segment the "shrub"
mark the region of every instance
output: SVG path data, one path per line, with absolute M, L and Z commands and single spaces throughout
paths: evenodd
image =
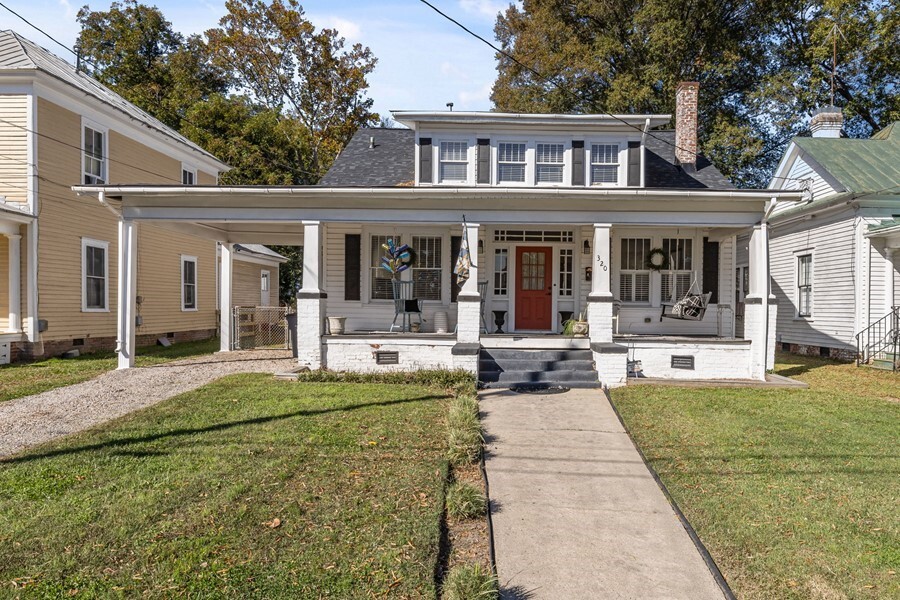
M 443 599 L 448 600 L 494 600 L 499 598 L 499 594 L 497 578 L 487 570 L 478 565 L 472 566 L 460 565 L 450 571 L 443 585 Z
M 487 509 L 487 501 L 481 489 L 474 485 L 468 483 L 454 482 L 449 485 L 446 492 L 446 497 L 445 501 L 448 514 L 452 517 L 460 519 L 473 519 L 485 514 Z
M 463 395 L 451 400 L 448 416 L 448 459 L 455 465 L 463 465 L 477 461 L 481 455 L 483 441 L 481 425 L 478 412 L 478 402 L 475 396 Z
M 425 370 L 406 372 L 363 373 L 320 370 L 298 372 L 298 382 L 339 383 L 376 383 L 400 385 L 406 384 L 421 385 L 452 390 L 455 394 L 460 390 L 475 390 L 475 379 L 473 374 L 462 370 Z

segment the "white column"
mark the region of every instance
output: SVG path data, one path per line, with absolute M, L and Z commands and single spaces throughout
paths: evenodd
M 478 254 L 478 241 L 480 224 L 467 223 L 463 234 L 467 240 L 472 264 L 470 268 L 469 277 L 465 281 L 458 295 L 457 301 L 457 342 L 461 344 L 480 344 L 481 324 L 481 297 L 478 290 L 479 272 L 479 263 L 481 259 Z
M 896 248 L 885 247 L 885 268 L 884 281 L 885 291 L 884 295 L 885 303 L 883 314 L 889 314 L 897 300 L 894 295 L 896 271 L 894 264 L 895 257 L 898 253 Z
M 325 296 L 322 286 L 324 282 L 322 266 L 322 224 L 318 221 L 303 221 L 304 232 L 303 247 L 303 272 L 302 287 L 297 296 L 298 358 L 299 365 L 314 369 L 324 368 L 322 344 L 325 310 Z
M 588 298 L 588 312 L 589 332 L 592 343 L 611 343 L 613 331 L 612 323 L 613 309 L 613 297 L 611 289 L 610 243 L 611 224 L 594 224 L 592 255 L 592 288 Z
M 21 330 L 21 268 L 20 257 L 21 236 L 14 234 L 5 234 L 8 241 L 8 303 L 9 307 L 8 322 L 8 331 L 11 333 L 19 333 Z
M 769 260 L 768 251 L 768 228 L 766 222 L 753 227 L 749 244 L 749 292 L 745 298 L 745 338 L 751 341 L 750 378 L 764 381 L 766 370 L 774 365 L 774 348 L 773 337 L 775 324 L 771 308 L 774 300 L 770 298 Z
M 233 257 L 234 253 L 233 244 L 229 243 L 220 244 L 221 252 L 219 283 L 220 325 L 220 352 L 230 352 L 233 348 L 233 329 L 234 325 L 232 304 L 233 270 Z
M 126 369 L 134 366 L 136 345 L 136 300 L 137 278 L 137 224 L 131 220 L 121 219 L 119 223 L 118 250 L 118 296 L 117 300 L 118 314 L 117 341 L 118 369 Z

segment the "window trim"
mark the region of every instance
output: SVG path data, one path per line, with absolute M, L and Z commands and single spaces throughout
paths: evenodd
M 534 150 L 534 143 L 527 140 L 519 139 L 499 139 L 496 144 L 495 156 L 492 157 L 492 161 L 495 168 L 495 173 L 496 185 L 509 187 L 516 186 L 528 186 L 532 183 L 529 180 L 530 176 L 530 172 L 533 166 Z M 522 165 L 524 168 L 523 172 L 524 176 L 522 181 L 502 180 L 500 177 L 500 148 L 501 144 L 520 145 L 524 146 L 524 161 L 503 161 L 503 164 L 510 165 Z
M 565 141 L 552 141 L 537 139 L 534 143 L 534 158 L 532 167 L 535 187 L 560 187 L 568 185 L 571 186 L 571 181 L 567 182 L 567 176 L 570 170 L 569 163 L 570 165 L 571 140 Z M 538 145 L 558 145 L 562 146 L 562 161 L 558 163 L 539 162 Z M 538 170 L 540 166 L 560 166 L 562 176 L 560 182 L 542 182 L 538 181 Z
M 649 242 L 648 247 L 653 249 L 656 237 L 650 235 L 642 234 L 638 232 L 624 232 L 619 236 L 614 238 L 612 245 L 613 252 L 619 255 L 614 261 L 611 257 L 610 262 L 616 266 L 614 281 L 616 297 L 621 301 L 624 306 L 637 307 L 646 307 L 653 306 L 654 296 L 654 283 L 653 271 L 645 267 L 640 269 L 625 269 L 621 266 L 623 257 L 621 247 L 623 241 L 627 239 L 646 240 Z M 630 300 L 626 300 L 622 297 L 621 282 L 622 275 L 628 275 L 634 278 L 638 275 L 644 275 L 647 274 L 647 286 L 648 296 L 646 301 Z
M 199 309 L 199 297 L 198 293 L 199 285 L 199 279 L 198 260 L 196 256 L 185 255 L 183 253 L 180 257 L 180 278 L 181 284 L 180 288 L 181 292 L 181 308 L 182 312 L 197 312 Z M 188 262 L 193 262 L 194 266 L 194 307 L 187 307 L 185 303 L 185 270 L 184 265 Z
M 474 185 L 475 173 L 475 161 L 473 157 L 475 142 L 473 138 L 446 137 L 442 138 L 433 138 L 432 153 L 433 151 L 433 177 L 434 185 Z M 464 181 L 452 180 L 443 180 L 441 176 L 441 148 L 443 143 L 462 143 L 466 145 L 466 178 Z M 445 161 L 449 163 L 458 164 L 461 161 Z
M 794 290 L 793 294 L 795 302 L 794 307 L 794 320 L 805 321 L 813 321 L 815 312 L 814 296 L 815 284 L 815 255 L 813 247 L 804 249 L 793 251 L 794 263 Z M 801 313 L 800 269 L 800 260 L 805 257 L 809 257 L 810 261 L 810 266 L 809 270 L 810 278 L 808 285 L 809 289 L 809 311 L 807 314 Z
M 95 176 L 86 172 L 85 168 L 86 146 L 85 129 L 89 128 L 103 135 L 104 151 L 100 159 L 103 171 L 103 182 L 99 184 L 101 185 L 110 183 L 109 160 L 110 151 L 109 148 L 109 128 L 98 123 L 86 117 L 82 116 L 81 120 L 80 139 L 80 181 L 86 185 L 94 185 L 97 183 L 89 184 L 84 180 L 86 176 Z
M 81 263 L 82 267 L 81 280 L 82 294 L 81 311 L 87 313 L 106 313 L 110 312 L 109 303 L 109 242 L 83 237 L 81 239 Z M 87 307 L 87 270 L 86 251 L 88 247 L 100 248 L 104 249 L 104 308 Z
M 625 187 L 627 172 L 627 153 L 628 139 L 624 138 L 606 139 L 599 138 L 585 140 L 585 177 L 586 187 L 590 188 L 615 187 Z M 618 149 L 617 154 L 617 163 L 595 163 L 598 165 L 611 165 L 615 164 L 617 168 L 616 173 L 617 173 L 616 182 L 594 182 L 592 177 L 593 157 L 593 145 L 616 145 Z
M 182 185 L 194 186 L 198 185 L 198 169 L 190 164 L 182 162 L 181 165 L 182 173 L 181 175 Z M 185 183 L 184 179 L 186 173 L 192 175 L 193 183 Z
M 393 299 L 372 299 L 371 271 L 373 258 L 371 236 L 386 236 L 401 237 L 401 243 L 411 243 L 412 236 L 418 236 L 441 237 L 442 264 L 449 255 L 451 247 L 451 238 L 454 234 L 451 229 L 430 227 L 420 228 L 401 227 L 389 228 L 374 226 L 366 226 L 361 230 L 362 258 L 361 267 L 366 276 L 362 277 L 361 304 L 386 305 L 393 305 Z M 441 294 L 441 300 L 423 300 L 423 304 L 435 306 L 451 306 L 450 271 L 442 265 L 442 269 Z M 412 269 L 408 269 L 401 274 L 400 281 L 412 281 Z

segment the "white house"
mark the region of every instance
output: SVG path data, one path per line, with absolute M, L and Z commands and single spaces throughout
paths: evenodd
M 843 120 L 840 110 L 830 107 L 815 114 L 812 121 L 812 137 L 796 138 L 790 143 L 772 181 L 771 188 L 806 191 L 802 200 L 780 202 L 771 216 L 771 264 L 773 291 L 778 301 L 777 340 L 785 350 L 801 353 L 859 359 L 871 363 L 892 345 L 896 335 L 897 307 L 900 302 L 900 277 L 897 273 L 900 251 L 900 123 L 895 123 L 867 139 L 840 138 Z
M 670 121 L 670 115 L 562 115 L 397 111 L 393 117 L 409 129 L 366 129 L 358 132 L 318 187 L 78 186 L 76 192 L 97 196 L 121 214 L 121 367 L 132 365 L 130 281 L 135 277 L 135 235 L 142 223 L 212 238 L 223 243 L 222 298 L 231 295 L 232 245 L 250 243 L 303 244 L 303 285 L 297 300 L 300 364 L 312 368 L 370 371 L 395 369 L 462 368 L 480 373 L 484 382 L 567 382 L 577 385 L 622 385 L 628 373 L 650 377 L 761 379 L 773 364 L 774 327 L 769 314 L 767 219 L 775 202 L 800 200 L 800 191 L 737 190 L 701 155 L 697 154 L 697 83 L 679 85 L 676 130 L 658 130 Z M 380 266 L 387 241 L 412 246 L 416 260 L 398 278 L 409 282 L 424 311 L 421 333 L 391 331 L 395 316 L 391 275 Z M 734 272 L 741 234 L 748 234 L 748 280 L 742 336 L 735 335 Z M 664 304 L 685 298 L 691 291 L 708 299 L 700 320 L 663 318 Z M 587 338 L 561 336 L 563 319 L 585 312 L 591 327 Z M 459 286 L 454 272 L 457 250 L 467 243 L 472 261 L 470 276 Z M 324 317 L 347 317 L 344 335 L 324 334 Z M 222 348 L 230 348 L 228 324 L 222 323 Z

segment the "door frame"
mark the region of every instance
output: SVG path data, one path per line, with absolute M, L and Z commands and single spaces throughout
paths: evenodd
M 540 334 L 559 333 L 558 318 L 558 297 L 559 293 L 558 276 L 559 244 L 538 242 L 516 242 L 509 244 L 510 251 L 508 256 L 510 273 L 512 276 L 508 291 L 509 299 L 509 306 L 507 322 L 509 326 L 508 331 L 518 333 L 536 333 Z M 516 308 L 519 275 L 518 270 L 518 248 L 539 248 L 549 250 L 550 264 L 551 301 L 550 306 L 550 328 L 545 330 L 539 329 L 520 329 L 516 327 Z

